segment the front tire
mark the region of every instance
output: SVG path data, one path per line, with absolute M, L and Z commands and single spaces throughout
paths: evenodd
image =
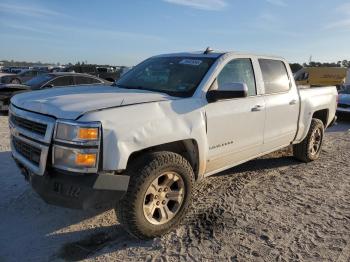
M 10 83 L 13 84 L 21 84 L 21 81 L 17 78 L 13 79 L 12 79 Z
M 194 184 L 194 173 L 188 161 L 179 154 L 164 151 L 146 154 L 140 157 L 133 162 L 131 168 L 127 171 L 130 176 L 130 181 L 128 190 L 125 196 L 117 204 L 115 209 L 119 222 L 126 227 L 126 230 L 132 235 L 140 239 L 148 239 L 163 235 L 178 225 L 185 215 L 191 200 L 192 192 Z
M 301 142 L 298 144 L 293 145 L 293 153 L 294 157 L 303 162 L 307 163 L 318 159 L 321 151 L 324 135 L 324 125 L 322 121 L 318 119 L 313 118 L 307 135 L 305 139 Z

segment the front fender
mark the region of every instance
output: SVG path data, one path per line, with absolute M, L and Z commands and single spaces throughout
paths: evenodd
M 134 152 L 140 151 L 144 149 L 172 142 L 193 139 L 197 142 L 199 155 L 199 172 L 202 173 L 205 169 L 207 150 L 206 127 L 203 106 L 199 99 L 189 98 L 185 99 L 148 103 L 128 106 L 88 113 L 81 118 L 80 121 L 101 121 L 103 132 L 103 169 L 107 171 L 114 170 L 122 170 L 126 169 L 129 157 Z

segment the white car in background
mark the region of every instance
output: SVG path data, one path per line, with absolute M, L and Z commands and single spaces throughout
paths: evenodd
M 337 113 L 340 114 L 350 114 L 350 82 L 349 84 L 345 84 L 339 92 L 338 99 Z

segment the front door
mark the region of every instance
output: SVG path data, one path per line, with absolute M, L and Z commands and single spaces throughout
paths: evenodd
M 264 98 L 257 95 L 254 73 L 251 59 L 247 58 L 240 58 L 232 60 L 226 64 L 218 76 L 216 83 L 212 88 L 220 89 L 223 84 L 235 82 L 245 83 L 248 88 L 248 97 L 220 101 L 209 103 L 206 107 L 208 144 L 209 148 L 206 173 L 222 170 L 239 163 L 260 153 L 263 142 L 263 135 L 265 115 L 265 109 Z

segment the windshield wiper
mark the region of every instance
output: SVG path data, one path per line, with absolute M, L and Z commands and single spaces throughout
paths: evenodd
M 156 89 L 146 88 L 142 86 L 127 86 L 118 84 L 114 85 L 120 88 L 127 89 L 131 89 L 144 90 L 159 93 L 163 93 L 171 96 L 180 97 L 186 97 L 188 96 L 186 92 L 178 91 L 174 91 L 166 90 Z
M 117 84 L 114 85 L 120 88 L 127 89 L 135 89 L 146 90 L 150 90 L 141 86 L 128 86 Z

